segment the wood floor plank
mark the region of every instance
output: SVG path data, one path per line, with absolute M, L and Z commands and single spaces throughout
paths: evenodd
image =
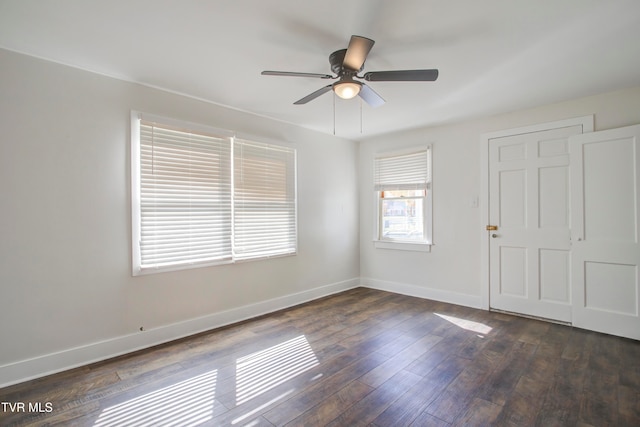
M 342 413 L 327 425 L 335 427 L 344 426 L 365 426 L 369 424 L 401 395 L 418 382 L 420 377 L 408 371 L 400 371 L 388 380 Z
M 583 393 L 581 388 L 576 388 L 573 381 L 568 380 L 566 376 L 556 376 L 551 386 L 548 391 L 536 421 L 536 425 L 547 426 L 560 426 L 575 425 L 578 421 Z M 583 381 L 576 381 L 577 384 Z
M 466 411 L 453 425 L 462 427 L 471 426 L 492 426 L 502 409 L 502 406 L 496 404 L 479 398 L 474 398 Z
M 640 342 L 534 320 L 364 288 L 356 288 L 287 309 L 113 359 L 0 389 L 0 425 L 121 427 L 136 423 L 153 427 L 172 420 L 178 425 L 229 426 L 335 425 L 410 426 L 496 425 L 513 426 L 639 426 L 640 418 Z M 51 404 L 51 412 L 21 411 L 15 404 Z
M 541 402 L 533 401 L 526 397 L 520 394 L 515 394 L 512 398 L 507 401 L 496 418 L 494 424 L 501 426 L 517 427 L 528 426 L 534 426 L 540 410 Z
M 451 424 L 437 418 L 425 412 L 423 412 L 418 416 L 410 426 L 413 427 L 449 427 Z M 375 425 L 382 427 L 386 427 L 388 426 L 382 425 Z M 394 425 L 389 423 L 388 427 L 392 427 Z
M 443 391 L 428 407 L 426 411 L 437 418 L 453 424 L 461 415 L 465 413 L 475 397 L 478 391 L 485 383 L 491 372 L 492 366 L 485 361 L 477 360 L 479 361 L 471 361 L 460 373 Z
M 536 349 L 536 345 L 528 343 L 524 341 L 517 341 L 508 354 L 483 383 L 479 391 L 484 399 L 500 405 L 504 405 L 511 395 L 520 379 L 527 371 L 534 353 Z
M 277 425 L 282 425 L 287 423 L 328 398 L 332 393 L 345 387 L 353 381 L 361 377 L 387 360 L 387 357 L 376 352 L 363 356 L 355 351 L 344 355 L 344 364 L 332 363 L 317 382 L 274 408 L 265 414 L 265 418 Z
M 315 406 L 311 408 L 285 425 L 290 427 L 297 426 L 307 427 L 320 426 L 324 426 L 334 420 L 337 416 L 345 411 L 373 391 L 373 388 L 357 380 L 352 382 L 336 392 L 330 393 L 328 397 Z
M 623 385 L 619 385 L 617 391 L 619 418 L 619 425 L 632 425 L 631 423 L 640 419 L 640 389 L 630 387 Z
M 435 398 L 441 394 L 451 381 L 453 381 L 470 361 L 456 356 L 453 356 L 446 359 L 426 376 L 403 394 L 378 416 L 374 419 L 373 424 L 379 426 L 406 426 L 411 425 L 432 402 Z
M 453 355 L 457 355 L 465 345 L 467 340 L 471 338 L 460 335 L 455 335 L 453 336 L 445 337 L 431 348 L 429 352 L 425 353 L 419 357 L 406 368 L 409 371 L 421 376 L 426 376 L 446 359 Z
M 373 387 L 378 387 L 394 375 L 415 361 L 419 357 L 427 352 L 432 347 L 443 338 L 431 335 L 427 335 L 405 348 L 389 359 L 363 376 L 360 381 Z

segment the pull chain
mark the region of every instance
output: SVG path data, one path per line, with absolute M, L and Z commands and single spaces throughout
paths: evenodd
M 363 106 L 362 100 L 360 97 L 360 134 L 364 133 L 363 132 L 363 109 L 362 104 Z
M 336 96 L 334 92 L 333 97 L 333 134 L 335 137 L 336 133 Z

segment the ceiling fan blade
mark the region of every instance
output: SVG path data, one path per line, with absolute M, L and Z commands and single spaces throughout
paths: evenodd
M 260 75 L 273 76 L 280 76 L 301 77 L 318 78 L 325 79 L 329 79 L 334 78 L 333 76 L 326 74 L 311 73 L 297 72 L 275 71 L 262 71 Z
M 367 81 L 435 81 L 438 77 L 439 73 L 437 69 L 427 69 L 423 70 L 409 70 L 387 71 L 366 72 L 363 77 Z
M 374 40 L 364 37 L 353 35 L 350 40 L 343 63 L 343 67 L 357 72 L 361 69 L 369 53 L 375 42 Z
M 294 101 L 294 105 L 298 105 L 305 104 L 314 99 L 331 90 L 331 89 L 333 85 L 328 85 L 306 96 L 295 102 Z
M 381 96 L 368 86 L 366 84 L 362 84 L 360 89 L 359 96 L 368 104 L 372 107 L 377 107 L 382 105 L 386 102 Z

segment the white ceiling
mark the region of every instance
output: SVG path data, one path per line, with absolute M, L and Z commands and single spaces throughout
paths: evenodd
M 440 76 L 436 82 L 370 82 L 370 86 L 388 102 L 375 110 L 357 100 L 335 102 L 335 129 L 338 136 L 356 139 L 398 130 L 439 124 L 525 108 L 640 85 L 640 0 L 337 0 L 311 1 L 291 0 L 0 0 L 0 47 L 111 76 L 164 89 L 328 133 L 334 131 L 334 99 L 332 92 L 300 107 L 291 103 L 327 84 L 327 80 L 287 77 L 260 76 L 262 70 L 330 73 L 328 54 L 346 47 L 352 33 L 376 40 L 363 71 L 427 68 L 439 68 Z

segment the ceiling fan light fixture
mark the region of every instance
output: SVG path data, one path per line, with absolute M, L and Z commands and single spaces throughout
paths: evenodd
M 343 82 L 339 82 L 333 85 L 333 90 L 340 98 L 345 99 L 351 99 L 355 97 L 359 94 L 361 87 L 361 83 L 353 81 L 345 81 Z

